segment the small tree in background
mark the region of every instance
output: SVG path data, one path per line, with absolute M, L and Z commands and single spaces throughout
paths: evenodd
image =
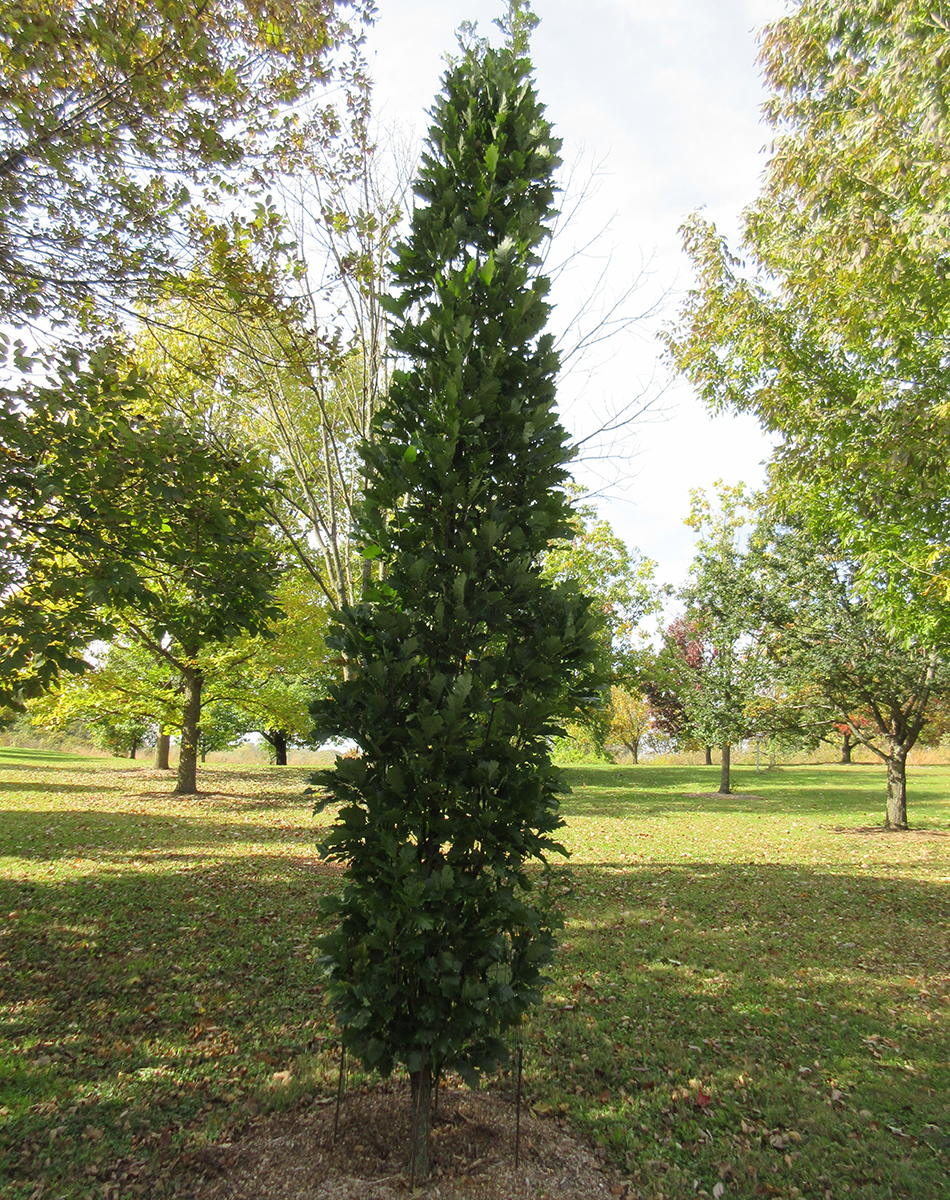
M 619 742 L 630 754 L 634 765 L 638 764 L 641 744 L 644 737 L 653 727 L 654 718 L 649 699 L 641 692 L 616 685 L 610 687 L 610 708 L 609 712 L 610 724 L 608 736 L 615 742 Z
M 557 361 L 546 326 L 548 281 L 535 273 L 554 195 L 558 145 L 532 87 L 526 41 L 536 20 L 524 0 L 510 0 L 501 51 L 473 39 L 445 75 L 416 188 L 421 201 L 395 267 L 394 346 L 409 365 L 394 376 L 389 403 L 365 452 L 368 489 L 362 520 L 364 554 L 382 565 L 362 604 L 338 611 L 335 642 L 350 669 L 314 713 L 324 734 L 353 739 L 361 753 L 314 777 L 341 807 L 322 852 L 347 866 L 347 886 L 328 906 L 339 926 L 323 940 L 330 971 L 329 997 L 346 1046 L 367 1066 L 388 1075 L 397 1063 L 407 1066 L 419 1119 L 417 1172 L 426 1176 L 431 1081 L 449 1067 L 470 1081 L 508 1055 L 503 1037 L 538 999 L 554 946 L 556 916 L 525 867 L 557 851 L 559 777 L 548 751 L 562 720 L 586 701 L 594 684 L 597 626 L 590 604 L 569 585 L 542 576 L 542 554 L 553 539 L 569 536 L 570 509 L 564 491 L 571 452 L 553 410 Z
M 731 746 L 756 733 L 756 699 L 767 689 L 769 678 L 768 666 L 759 644 L 762 596 L 756 576 L 754 556 L 743 545 L 741 532 L 754 502 L 741 484 L 733 487 L 718 484 L 718 506 L 714 506 L 699 488 L 692 491 L 692 510 L 687 522 L 700 534 L 687 586 L 678 593 L 688 606 L 685 616 L 672 624 L 666 634 L 667 645 L 681 666 L 681 686 L 677 688 L 691 733 L 705 745 L 718 745 L 721 750 L 720 794 L 731 793 Z

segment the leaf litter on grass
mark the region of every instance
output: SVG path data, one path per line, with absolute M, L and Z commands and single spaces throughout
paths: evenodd
M 544 1005 L 526 1027 L 526 1099 L 541 1122 L 568 1122 L 598 1144 L 630 1194 L 644 1197 L 797 1195 L 938 1196 L 947 1189 L 950 962 L 948 947 L 949 840 L 865 833 L 867 797 L 850 795 L 834 771 L 804 771 L 800 790 L 786 768 L 764 800 L 690 800 L 701 789 L 702 769 L 667 767 L 653 791 L 649 768 L 578 768 L 564 810 L 573 858 L 559 887 L 567 926 Z M 314 946 L 317 896 L 339 880 L 314 857 L 318 831 L 303 791 L 303 769 L 207 770 L 194 800 L 164 793 L 151 770 L 74 760 L 1 772 L 8 810 L 0 835 L 2 1129 L 3 1195 L 155 1195 L 186 1191 L 196 1182 L 195 1159 L 272 1114 L 291 1121 L 333 1095 L 337 1063 Z M 924 818 L 931 829 L 948 824 L 941 782 L 934 772 Z

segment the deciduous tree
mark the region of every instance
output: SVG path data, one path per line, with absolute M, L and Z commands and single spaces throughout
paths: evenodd
M 541 575 L 541 556 L 551 541 L 569 532 L 566 437 L 553 412 L 557 360 L 545 327 L 547 282 L 535 270 L 552 205 L 558 145 L 532 86 L 526 41 L 535 19 L 523 0 L 510 0 L 501 51 L 470 39 L 444 77 L 416 187 L 420 202 L 395 266 L 394 346 L 406 366 L 394 375 L 385 417 L 365 451 L 368 488 L 362 518 L 363 552 L 383 565 L 363 604 L 338 611 L 335 643 L 353 670 L 316 712 L 325 733 L 352 739 L 361 751 L 318 779 L 341 808 L 323 853 L 347 866 L 344 891 L 330 906 L 339 927 L 323 940 L 330 967 L 330 999 L 346 1045 L 368 1065 L 387 1073 L 399 1062 L 408 1068 L 420 1123 L 418 1173 L 426 1174 L 431 1079 L 444 1069 L 460 1070 L 469 1080 L 507 1054 L 503 1038 L 537 999 L 553 949 L 555 915 L 524 868 L 557 851 L 559 773 L 549 764 L 549 739 L 590 688 L 595 645 L 588 601 Z
M 0 307 L 6 320 L 88 310 L 104 294 L 133 294 L 149 279 L 168 276 L 169 266 L 181 266 L 181 241 L 193 207 L 227 195 L 239 177 L 248 186 L 261 177 L 266 157 L 294 125 L 278 115 L 306 98 L 326 76 L 331 50 L 357 39 L 371 8 L 357 1 L 309 0 L 293 4 L 280 0 L 173 0 L 159 5 L 133 0 L 54 5 L 34 0 L 5 5 L 0 22 L 0 90 L 5 98 L 0 126 Z
M 836 535 L 865 579 L 865 596 L 893 630 L 940 645 L 950 627 L 950 533 L 947 523 L 948 414 L 946 400 L 950 383 L 950 144 L 945 61 L 950 50 L 950 27 L 933 5 L 911 0 L 861 6 L 839 0 L 803 0 L 764 33 L 762 59 L 772 94 L 766 110 L 777 134 L 760 197 L 745 215 L 742 247 L 732 253 L 710 224 L 696 216 L 686 226 L 685 239 L 698 279 L 670 341 L 674 359 L 712 405 L 755 412 L 779 440 L 773 476 L 798 512 L 808 507 L 813 528 Z M 874 582 L 883 572 L 893 585 L 882 591 Z
M 742 531 L 753 502 L 742 485 L 732 487 L 718 485 L 718 508 L 699 488 L 692 491 L 693 507 L 688 521 L 700 534 L 688 582 L 679 594 L 686 604 L 686 615 L 668 628 L 666 640 L 674 661 L 681 665 L 677 690 L 691 734 L 704 745 L 718 745 L 721 750 L 720 793 L 730 793 L 731 746 L 754 733 L 753 702 L 767 685 L 767 666 L 758 641 L 762 624 L 760 591 Z
M 65 363 L 56 386 L 38 391 L 31 407 L 0 417 L 6 507 L 0 527 L 0 559 L 6 579 L 0 625 L 8 651 L 2 663 L 4 694 L 17 699 L 52 685 L 62 670 L 82 671 L 84 649 L 94 637 L 108 638 L 114 629 L 112 615 L 119 612 L 144 646 L 150 646 L 184 674 L 185 727 L 197 731 L 202 677 L 197 657 L 202 646 L 264 629 L 280 613 L 274 595 L 282 564 L 264 531 L 261 498 L 266 478 L 259 465 L 202 440 L 170 418 L 152 421 L 136 415 L 136 400 L 148 408 L 150 381 L 119 365 L 100 362 L 90 371 L 74 361 Z M 179 768 L 178 790 L 194 791 L 195 738 L 184 735 Z
M 771 650 L 781 674 L 795 687 L 803 681 L 818 692 L 827 705 L 824 722 L 837 718 L 855 742 L 865 745 L 885 764 L 887 773 L 886 829 L 907 829 L 906 760 L 926 724 L 932 703 L 950 691 L 950 669 L 944 657 L 922 642 L 892 635 L 856 584 L 858 569 L 832 541 L 819 546 L 797 521 L 777 525 L 764 556 L 771 600 Z M 878 585 L 886 588 L 888 580 L 881 578 Z

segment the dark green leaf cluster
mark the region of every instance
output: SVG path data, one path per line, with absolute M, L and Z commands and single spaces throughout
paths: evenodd
M 423 1054 L 433 1071 L 448 1066 L 471 1074 L 499 1059 L 503 1035 L 537 999 L 554 943 L 555 915 L 526 873 L 526 864 L 557 851 L 559 773 L 550 765 L 549 746 L 561 722 L 595 687 L 596 621 L 586 598 L 541 576 L 542 554 L 551 539 L 569 534 L 569 509 L 563 490 L 570 451 L 553 411 L 556 356 L 545 332 L 547 282 L 533 270 L 551 209 L 557 146 L 534 91 L 527 59 L 478 45 L 447 71 L 416 190 L 422 199 L 393 273 L 401 294 L 390 305 L 400 321 L 392 342 L 405 359 L 366 455 L 367 495 L 360 523 L 367 556 L 378 561 L 378 575 L 361 605 L 337 613 L 337 641 L 348 676 L 315 713 L 324 733 L 352 739 L 361 751 L 318 779 L 341 809 L 323 852 L 348 866 L 347 887 L 333 908 L 340 926 L 324 940 L 331 972 L 331 998 L 347 1043 L 366 1063 L 385 1072 L 399 1062 L 418 1072 Z

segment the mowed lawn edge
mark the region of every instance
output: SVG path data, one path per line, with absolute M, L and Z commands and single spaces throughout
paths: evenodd
M 555 865 L 551 880 L 566 922 L 544 1004 L 524 1029 L 526 1101 L 540 1114 L 569 1121 L 602 1145 L 604 1158 L 640 1196 L 933 1196 L 947 1192 L 950 1122 L 949 769 L 928 767 L 911 770 L 909 834 L 883 834 L 883 770 L 861 766 L 739 768 L 733 797 L 715 797 L 718 768 L 597 765 L 569 768 L 573 793 L 563 800 L 569 863 Z M 0 749 L 0 914 L 3 935 L 0 986 L 0 1190 L 5 1195 L 107 1196 L 187 1192 L 189 1159 L 207 1142 L 230 1137 L 259 1110 L 329 1100 L 336 1082 L 336 1053 L 316 949 L 318 897 L 339 884 L 339 874 L 320 863 L 314 850 L 327 815 L 314 819 L 303 768 L 206 767 L 199 798 L 172 797 L 170 776 L 133 763 Z M 488 1086 L 511 1088 L 504 1074 Z

